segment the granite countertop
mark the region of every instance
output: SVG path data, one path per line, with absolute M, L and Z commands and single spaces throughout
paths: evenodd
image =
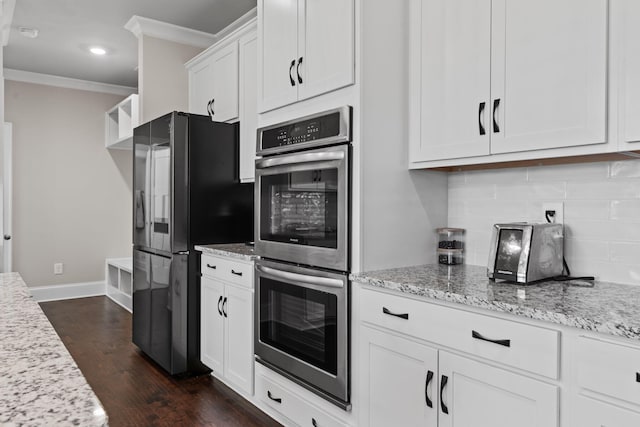
M 0 276 L 0 425 L 15 426 L 107 426 L 107 417 L 101 404 L 57 334 L 37 303 L 33 300 L 25 283 L 18 273 L 5 273 Z
M 255 255 L 253 246 L 249 246 L 244 243 L 232 243 L 228 244 L 198 245 L 194 248 L 206 254 L 224 256 L 243 260 L 252 261 L 259 257 Z
M 465 265 L 450 266 L 435 264 L 351 274 L 351 279 L 355 282 L 437 300 L 506 313 L 514 315 L 617 336 L 640 340 L 640 286 L 626 285 L 597 281 L 574 281 L 566 282 L 546 281 L 528 285 L 518 285 L 499 281 L 493 282 L 487 278 L 485 267 Z

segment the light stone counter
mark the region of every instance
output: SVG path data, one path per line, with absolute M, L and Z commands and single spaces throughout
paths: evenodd
M 574 281 L 564 282 L 546 281 L 528 285 L 518 285 L 499 281 L 493 282 L 487 278 L 485 267 L 465 265 L 450 266 L 435 264 L 359 273 L 351 275 L 351 279 L 355 282 L 437 300 L 460 304 L 514 315 L 617 336 L 640 340 L 640 286 L 625 285 L 605 282 Z
M 107 426 L 107 417 L 101 404 L 57 334 L 39 306 L 33 299 L 25 283 L 17 272 L 0 274 L 0 426 Z
M 244 243 L 231 243 L 229 244 L 196 245 L 195 249 L 205 254 L 224 256 L 248 261 L 252 261 L 259 257 L 254 254 L 254 250 L 253 246 L 249 246 Z

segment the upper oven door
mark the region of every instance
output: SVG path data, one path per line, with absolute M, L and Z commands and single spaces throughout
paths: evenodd
M 255 244 L 256 254 L 269 258 L 343 271 L 349 271 L 349 213 L 350 196 L 349 185 L 350 145 L 340 145 L 314 150 L 277 156 L 256 161 L 256 171 L 255 204 L 257 212 L 255 218 L 256 240 Z

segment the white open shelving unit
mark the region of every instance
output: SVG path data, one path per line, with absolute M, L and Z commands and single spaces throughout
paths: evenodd
M 133 143 L 133 129 L 139 125 L 139 99 L 137 94 L 132 94 L 105 113 L 105 147 L 111 149 L 123 149 L 128 150 L 132 149 Z
M 105 260 L 105 271 L 106 293 L 107 296 L 130 312 L 132 312 L 132 289 L 133 285 L 132 274 L 132 258 L 111 258 Z

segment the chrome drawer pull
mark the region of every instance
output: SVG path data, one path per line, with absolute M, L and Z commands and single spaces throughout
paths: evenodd
M 238 276 L 242 276 L 243 274 L 242 272 L 238 272 L 232 269 L 231 272 L 233 274 Z
M 445 388 L 448 382 L 448 376 L 442 375 L 441 378 L 440 395 L 440 399 L 441 411 L 445 414 L 449 414 L 448 406 L 444 403 L 444 401 L 443 397 Z
M 490 339 L 483 336 L 479 333 L 473 330 L 472 333 L 472 337 L 476 339 L 485 341 L 507 347 L 510 347 L 510 339 L 496 340 Z
M 215 269 L 218 268 L 214 265 L 208 264 L 207 262 L 206 266 L 211 269 Z
M 385 307 L 383 307 L 383 313 L 389 315 L 405 319 L 407 319 L 408 321 L 409 315 L 410 314 L 406 313 L 400 314 L 394 313 L 390 311 Z

